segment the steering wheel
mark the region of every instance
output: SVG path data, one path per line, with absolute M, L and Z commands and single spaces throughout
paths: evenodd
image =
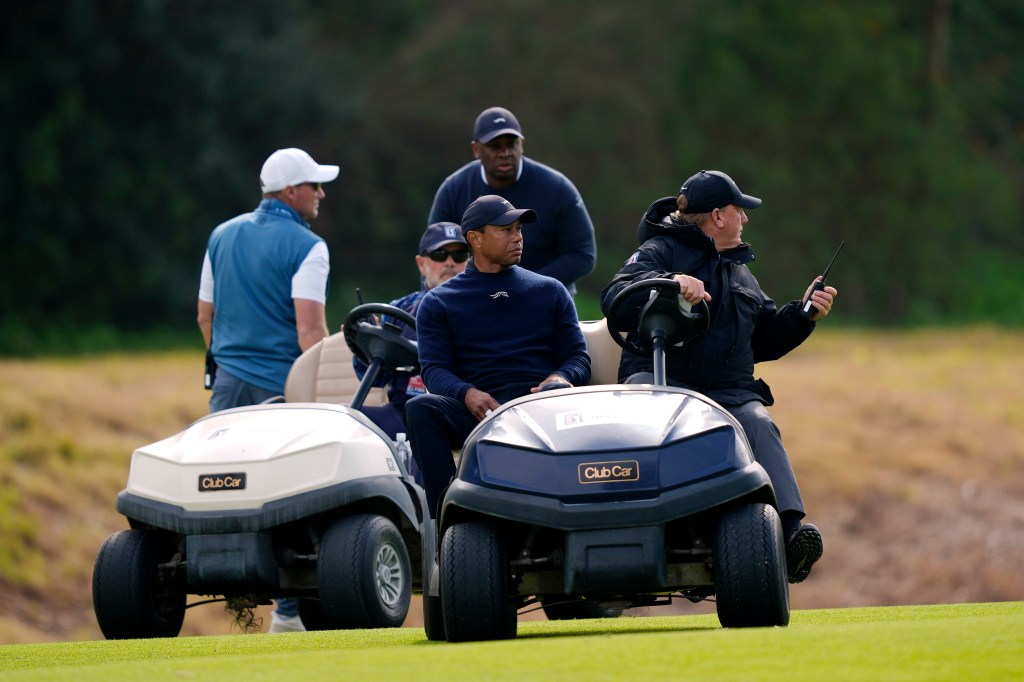
M 343 330 L 345 341 L 355 356 L 368 365 L 378 358 L 382 360 L 382 369 L 390 370 L 410 368 L 410 372 L 417 372 L 419 368 L 417 342 L 404 337 L 400 326 L 391 321 L 379 322 L 377 315 L 387 316 L 397 319 L 415 330 L 415 317 L 406 311 L 391 305 L 376 303 L 366 303 L 353 308 L 344 321 Z
M 705 300 L 693 305 L 680 296 L 679 282 L 668 278 L 654 278 L 634 281 L 617 294 L 609 306 L 607 317 L 607 325 L 612 338 L 624 349 L 644 356 L 652 350 L 652 340 L 656 334 L 664 336 L 666 346 L 680 346 L 704 334 L 710 323 L 710 310 Z M 626 334 L 636 335 L 629 338 Z

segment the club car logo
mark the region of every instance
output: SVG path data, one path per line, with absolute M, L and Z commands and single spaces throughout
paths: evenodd
M 246 473 L 240 473 L 204 474 L 198 477 L 198 488 L 199 492 L 214 492 L 230 490 L 241 490 L 246 488 Z
M 639 465 L 637 460 L 628 460 L 626 461 L 583 463 L 578 466 L 579 482 L 582 484 L 635 481 L 639 480 Z

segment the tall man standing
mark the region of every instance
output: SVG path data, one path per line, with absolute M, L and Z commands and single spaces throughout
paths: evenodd
M 320 201 L 326 196 L 320 184 L 337 178 L 339 166 L 318 164 L 304 151 L 292 148 L 275 151 L 264 163 L 260 176 L 263 199 L 255 210 L 221 224 L 211 233 L 202 269 L 198 302 L 198 326 L 218 368 L 212 386 L 210 412 L 259 403 L 284 393 L 286 377 L 296 357 L 328 335 L 325 312 L 329 263 L 328 249 L 323 239 L 311 231 L 308 221 L 317 218 Z M 272 617 L 271 632 L 303 629 L 295 600 L 280 600 Z
M 524 136 L 518 120 L 508 109 L 493 107 L 481 112 L 475 122 L 471 150 L 476 160 L 468 163 L 444 180 L 436 193 L 427 223 L 447 221 L 459 223 L 466 208 L 481 195 L 499 195 L 515 205 L 533 207 L 538 220 L 524 227 L 524 236 L 530 247 L 523 255 L 520 265 L 524 268 L 558 279 L 574 295 L 576 281 L 592 271 L 596 262 L 596 247 L 593 224 L 578 190 L 567 177 L 560 172 L 523 155 Z

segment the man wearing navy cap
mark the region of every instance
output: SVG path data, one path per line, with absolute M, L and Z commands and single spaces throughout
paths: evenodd
M 500 196 L 517 205 L 532 206 L 538 218 L 523 229 L 530 248 L 521 260 L 521 267 L 558 279 L 574 294 L 575 282 L 593 270 L 596 262 L 596 247 L 593 225 L 579 192 L 569 179 L 557 170 L 523 156 L 524 135 L 516 117 L 506 108 L 492 107 L 481 112 L 475 121 L 471 149 L 476 160 L 468 163 L 444 180 L 435 195 L 428 222 L 448 221 L 459 222 L 466 208 L 478 197 L 491 194 Z
M 466 271 L 424 295 L 416 315 L 421 375 L 429 393 L 414 397 L 406 405 L 406 423 L 414 456 L 422 473 L 430 514 L 435 516 L 440 495 L 456 472 L 451 450 L 460 448 L 471 430 L 492 410 L 507 401 L 536 391 L 550 383 L 584 385 L 590 378 L 590 361 L 571 296 L 558 280 L 519 267 L 524 251 L 523 224 L 535 221 L 538 215 L 531 209 L 517 209 L 501 196 L 485 195 L 470 204 L 461 218 L 461 227 L 473 257 Z
M 760 207 L 761 199 L 743 193 L 728 174 L 712 170 L 697 172 L 684 183 L 677 196 L 659 199 L 649 207 L 638 228 L 639 247 L 602 293 L 602 308 L 606 313 L 615 296 L 632 282 L 655 278 L 667 278 L 679 281 L 680 295 L 692 304 L 707 301 L 711 314 L 710 328 L 703 337 L 684 346 L 666 349 L 666 370 L 669 384 L 702 392 L 726 408 L 742 424 L 757 460 L 767 471 L 775 490 L 786 543 L 789 581 L 802 582 L 821 555 L 823 547 L 820 533 L 814 525 L 801 525 L 805 510 L 794 473 L 780 435 L 766 408 L 775 403 L 767 383 L 754 377 L 754 363 L 778 359 L 801 344 L 831 309 L 837 290 L 830 286 L 813 292 L 813 281 L 806 294 L 815 311 L 809 319 L 801 315 L 801 300 L 779 307 L 760 287 L 746 265 L 754 259 L 752 247 L 741 239 L 744 226 L 748 221 L 746 211 Z M 623 350 L 618 380 L 628 383 L 653 383 L 652 359 Z M 636 319 L 608 320 L 615 329 L 636 328 Z
M 395 306 L 415 316 L 424 294 L 464 271 L 469 257 L 468 247 L 460 226 L 454 223 L 444 222 L 429 225 L 421 237 L 415 261 L 421 277 L 421 288 L 390 303 Z M 375 382 L 376 386 L 388 386 L 388 404 L 381 406 L 363 406 L 362 411 L 394 441 L 398 433 L 406 431 L 404 420 L 405 405 L 410 398 L 426 392 L 421 376 L 402 374 L 391 375 L 382 371 Z M 399 320 L 386 317 L 387 320 L 401 326 L 404 337 L 417 340 L 417 332 Z M 357 374 L 361 379 L 367 368 L 367 364 L 354 357 L 353 362 Z M 411 467 L 413 476 L 422 483 L 418 469 Z

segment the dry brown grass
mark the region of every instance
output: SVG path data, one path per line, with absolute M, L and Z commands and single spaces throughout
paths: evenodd
M 1024 363 L 1022 335 L 981 328 L 969 330 L 899 334 L 861 333 L 819 334 L 790 358 L 763 367 L 760 372 L 774 388 L 778 403 L 773 412 L 784 434 L 808 504 L 810 519 L 822 527 L 827 551 L 812 580 L 792 590 L 795 607 L 904 604 L 1022 599 L 1024 591 L 1020 568 L 1024 560 Z
M 1024 599 L 1024 387 L 1024 334 L 979 328 L 967 330 L 904 333 L 820 332 L 788 358 L 758 367 L 778 398 L 773 412 L 790 450 L 812 521 L 822 528 L 827 551 L 809 581 L 792 589 L 793 608 L 807 608 Z M 207 411 L 207 393 L 200 388 L 201 356 L 191 353 L 0 363 L 0 614 L 0 643 L 100 638 L 91 609 L 91 566 L 103 538 L 127 524 L 113 509 L 113 499 L 124 484 L 132 449 L 171 434 Z M 189 610 L 184 631 L 187 635 L 237 632 L 217 605 Z M 707 609 L 687 606 L 650 610 L 651 615 Z M 420 623 L 415 604 L 407 626 Z M 263 606 L 258 613 L 269 624 L 269 610 Z

